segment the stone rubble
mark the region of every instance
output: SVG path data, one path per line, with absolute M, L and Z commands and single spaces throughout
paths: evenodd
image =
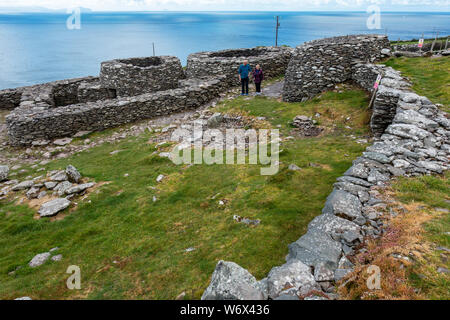
M 82 183 L 82 177 L 78 170 L 73 165 L 68 165 L 65 170 L 61 170 L 51 171 L 47 173 L 47 177 L 39 176 L 31 180 L 26 180 L 19 183 L 17 180 L 6 181 L 0 185 L 0 200 L 6 197 L 12 191 L 18 192 L 25 191 L 25 195 L 28 200 L 41 199 L 51 193 L 49 200 L 43 203 L 38 210 L 40 217 L 50 217 L 55 215 L 66 208 L 71 204 L 71 200 L 74 196 L 84 194 L 86 190 L 95 186 L 95 182 L 90 182 Z M 74 182 L 69 182 L 69 179 Z M 55 199 L 55 196 L 60 197 Z

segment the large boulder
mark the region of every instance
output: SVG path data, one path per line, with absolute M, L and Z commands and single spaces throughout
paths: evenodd
M 66 167 L 65 173 L 67 174 L 69 181 L 76 183 L 78 183 L 81 179 L 81 175 L 77 169 L 74 166 L 70 165 Z
M 202 300 L 261 300 L 265 299 L 265 295 L 258 284 L 254 276 L 253 276 L 245 269 L 233 262 L 229 262 L 220 260 L 217 265 L 213 274 L 210 284 L 201 297 Z
M 300 261 L 296 260 L 293 260 L 281 266 L 272 268 L 267 278 L 268 294 L 270 298 L 275 299 L 285 290 L 291 289 L 295 292 L 309 291 L 316 288 L 316 283 L 309 267 Z
M 9 168 L 8 166 L 0 165 L 0 182 L 6 180 L 7 180 L 9 172 Z
M 358 218 L 361 214 L 362 205 L 358 197 L 348 192 L 341 190 L 337 190 L 335 189 L 328 197 L 324 207 L 322 211 L 325 214 L 330 214 L 344 216 L 352 220 Z
M 55 215 L 59 212 L 67 208 L 71 203 L 72 202 L 64 198 L 59 198 L 54 200 L 47 202 L 43 204 L 42 205 L 38 211 L 41 217 L 46 217 Z

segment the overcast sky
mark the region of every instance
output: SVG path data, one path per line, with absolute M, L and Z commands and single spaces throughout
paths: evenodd
M 372 4 L 378 4 L 382 11 L 388 11 L 392 10 L 399 11 L 450 11 L 450 0 L 0 0 L 0 7 L 25 7 L 36 6 L 54 9 L 63 9 L 71 7 L 84 7 L 99 11 L 108 11 L 173 10 L 177 11 L 218 10 L 234 11 L 249 10 L 283 11 L 285 10 L 294 11 L 317 10 L 336 10 L 351 11 L 360 10 L 365 11 L 368 6 Z

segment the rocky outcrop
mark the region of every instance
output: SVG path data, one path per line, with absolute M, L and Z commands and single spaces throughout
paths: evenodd
M 288 47 L 255 47 L 257 48 L 239 49 L 234 49 L 211 52 L 201 52 L 188 55 L 186 74 L 188 78 L 215 77 L 218 75 L 224 75 L 228 84 L 233 85 L 239 84 L 238 75 L 238 66 L 246 59 L 253 68 L 259 63 L 264 73 L 266 79 L 280 76 L 284 74 L 288 65 L 293 49 Z

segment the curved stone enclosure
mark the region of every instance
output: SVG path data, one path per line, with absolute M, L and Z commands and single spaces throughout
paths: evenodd
M 352 36 L 347 36 L 323 39 L 307 42 L 297 47 L 293 54 L 286 71 L 283 93 L 283 100 L 290 102 L 305 101 L 312 98 L 323 91 L 333 88 L 335 84 L 344 82 L 352 79 L 354 64 L 372 62 L 386 56 L 382 52 L 389 52 L 390 46 L 390 42 L 386 36 L 378 35 L 354 35 Z M 383 51 L 385 49 L 389 51 Z
M 153 57 L 147 57 L 124 59 L 117 59 L 101 63 L 100 82 L 102 87 L 116 90 L 118 96 L 133 96 L 141 94 L 174 89 L 178 87 L 178 81 L 184 78 L 184 72 L 180 61 L 177 57 L 169 56 L 155 56 Z
M 245 59 L 248 60 L 250 65 L 254 68 L 256 64 L 260 64 L 266 78 L 271 78 L 283 75 L 285 72 L 292 54 L 293 49 L 289 47 L 255 47 L 257 48 L 224 50 L 213 52 L 201 52 L 192 54 L 188 56 L 186 74 L 188 78 L 193 77 L 208 77 L 222 75 L 226 76 L 229 85 L 235 85 L 239 83 L 238 78 L 238 67 Z

